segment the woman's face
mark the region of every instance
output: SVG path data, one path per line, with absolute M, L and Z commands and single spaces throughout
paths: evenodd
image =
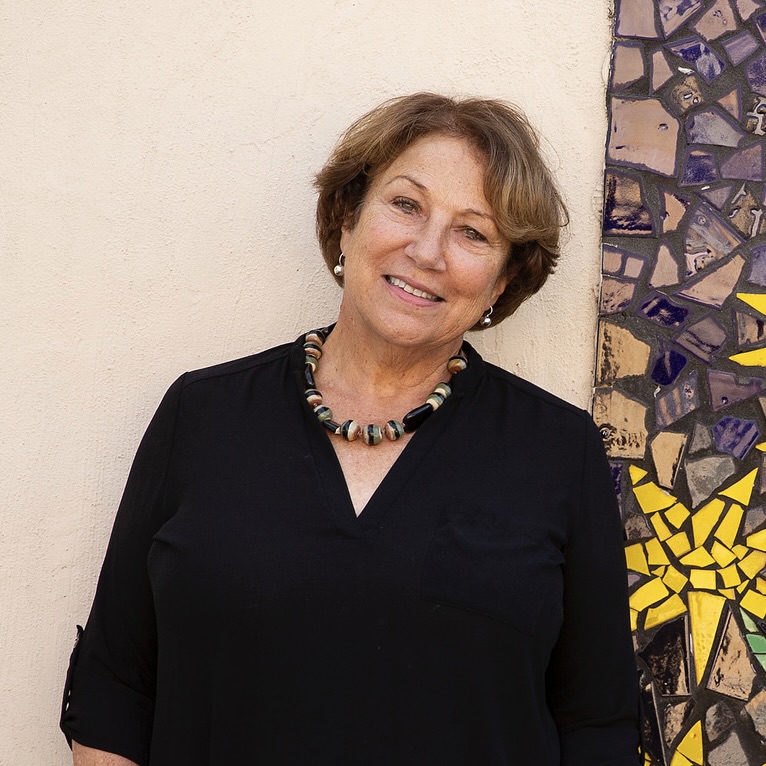
M 505 269 L 509 244 L 499 232 L 483 189 L 485 166 L 479 154 L 463 139 L 437 134 L 423 137 L 412 144 L 371 181 L 355 225 L 344 227 L 340 244 L 346 257 L 341 318 L 355 322 L 360 328 L 396 346 L 435 348 L 450 346 L 478 321 L 506 287 Z

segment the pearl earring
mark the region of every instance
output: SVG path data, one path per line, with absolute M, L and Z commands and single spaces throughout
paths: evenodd
M 491 316 L 493 312 L 493 308 L 491 305 L 489 308 L 480 319 L 478 323 L 482 329 L 486 329 L 491 326 L 492 322 Z
M 344 273 L 345 255 L 341 252 L 339 257 L 338 262 L 334 268 L 333 267 L 333 272 L 337 278 L 343 277 Z

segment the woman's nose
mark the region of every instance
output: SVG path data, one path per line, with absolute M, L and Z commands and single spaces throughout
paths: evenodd
M 443 269 L 445 265 L 445 251 L 447 244 L 448 230 L 436 221 L 428 221 L 418 231 L 406 251 L 413 261 L 422 269 L 439 270 Z

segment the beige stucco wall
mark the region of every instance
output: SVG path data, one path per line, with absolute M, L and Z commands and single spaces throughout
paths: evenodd
M 508 98 L 522 104 L 547 138 L 547 152 L 571 206 L 573 226 L 561 267 L 547 289 L 504 326 L 478 341 L 490 358 L 585 407 L 591 385 L 599 260 L 597 204 L 605 130 L 602 71 L 609 40 L 608 1 L 554 0 L 302 0 L 268 3 L 249 0 L 0 0 L 0 296 L 0 763 L 27 766 L 65 764 L 68 752 L 56 728 L 60 689 L 76 622 L 84 622 L 110 525 L 138 438 L 165 388 L 181 371 L 252 353 L 333 318 L 340 293 L 322 268 L 313 237 L 311 180 L 338 133 L 352 118 L 386 97 L 420 89 Z

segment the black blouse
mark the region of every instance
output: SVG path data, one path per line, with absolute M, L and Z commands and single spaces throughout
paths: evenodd
M 469 368 L 454 378 L 454 393 L 411 439 L 358 518 L 331 443 L 302 396 L 302 349 L 298 341 L 245 359 L 186 374 L 168 390 L 141 443 L 119 508 L 89 620 L 71 662 L 61 726 L 69 739 L 152 766 L 409 766 L 581 766 L 637 764 L 637 684 L 630 636 L 620 524 L 611 479 L 597 430 L 586 413 L 484 361 L 469 348 Z

